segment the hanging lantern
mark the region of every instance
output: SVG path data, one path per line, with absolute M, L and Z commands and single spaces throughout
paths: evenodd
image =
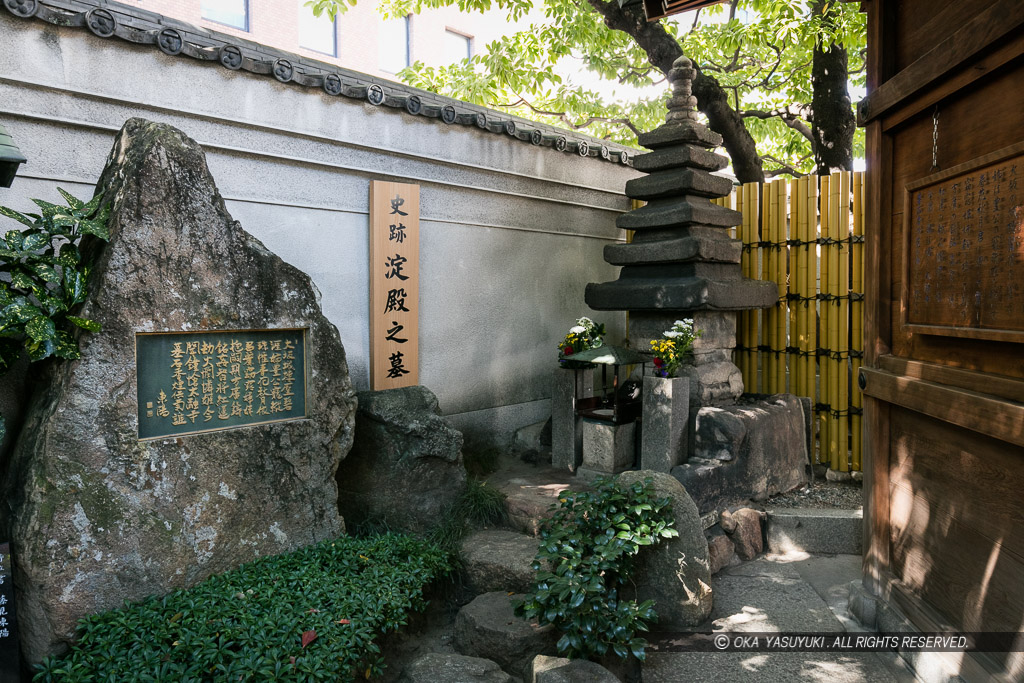
M 9 188 L 13 181 L 19 166 L 27 160 L 17 147 L 9 134 L 2 124 L 0 124 L 0 187 Z

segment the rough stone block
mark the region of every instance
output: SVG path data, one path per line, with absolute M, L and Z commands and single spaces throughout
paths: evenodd
M 611 672 L 596 662 L 584 660 L 538 655 L 531 664 L 530 675 L 525 679 L 530 683 L 619 683 L 619 679 Z
M 398 680 L 399 683 L 514 683 L 515 679 L 503 671 L 496 662 L 486 659 L 450 653 L 427 653 L 417 658 L 404 668 Z
M 635 458 L 635 423 L 615 424 L 588 419 L 583 419 L 583 468 L 594 472 L 614 474 L 633 466 Z
M 344 516 L 355 522 L 380 521 L 397 530 L 423 532 L 438 523 L 446 508 L 453 504 L 465 488 L 467 477 L 461 454 L 463 436 L 441 416 L 436 396 L 426 387 L 420 385 L 380 391 L 359 392 L 354 444 L 350 455 L 338 468 L 336 475 L 339 493 L 339 508 Z
M 734 542 L 725 534 L 721 528 L 715 527 L 707 533 L 709 562 L 709 570 L 712 575 L 717 574 L 719 571 L 733 563 L 736 556 Z
M 616 480 L 626 487 L 651 477 L 656 497 L 670 497 L 678 538 L 665 539 L 639 556 L 637 569 L 634 575 L 635 597 L 641 601 L 652 599 L 656 602 L 659 619 L 657 627 L 660 631 L 684 630 L 705 621 L 712 610 L 712 594 L 708 555 L 708 545 L 697 509 L 684 487 L 673 476 L 664 473 L 641 470 L 622 473 Z
M 552 625 L 540 626 L 514 615 L 512 600 L 523 599 L 522 595 L 509 596 L 507 592 L 493 592 L 480 595 L 460 610 L 456 617 L 454 632 L 454 647 L 461 654 L 493 660 L 505 670 L 519 676 L 525 676 L 535 656 L 539 654 L 554 655 L 559 634 Z
M 807 455 L 804 417 L 798 399 L 792 395 L 780 394 L 766 399 L 731 406 L 700 408 L 697 414 L 694 450 L 688 462 L 673 469 L 671 473 L 682 482 L 702 512 L 753 499 L 762 500 L 768 496 L 795 488 L 807 482 Z M 737 445 L 732 427 L 737 419 L 744 426 L 744 435 Z M 731 461 L 717 459 L 728 448 L 735 452 Z
M 461 554 L 467 588 L 475 594 L 502 591 L 527 592 L 530 588 L 535 575 L 531 565 L 538 550 L 537 538 L 512 531 L 502 530 L 484 530 L 470 534 L 462 541 Z
M 772 552 L 781 553 L 792 551 L 802 551 L 810 553 L 849 554 L 861 554 L 862 547 L 863 510 L 823 509 L 794 509 L 780 508 L 769 511 L 767 528 L 768 546 Z
M 730 535 L 737 555 L 743 560 L 752 560 L 764 550 L 764 541 L 762 523 L 762 513 L 751 508 L 743 508 L 733 512 L 732 516 L 736 523 L 736 527 Z
M 578 468 L 582 460 L 582 424 L 576 413 L 576 399 L 593 396 L 593 370 L 570 370 L 559 368 L 553 372 L 551 405 L 552 411 L 551 443 L 552 467 L 573 471 Z
M 878 614 L 879 599 L 870 593 L 863 585 L 862 580 L 858 579 L 849 583 L 848 612 L 864 627 L 870 629 L 876 629 Z
M 686 461 L 688 441 L 687 428 L 689 420 L 689 379 L 685 377 L 667 378 L 648 376 L 643 381 L 642 407 L 643 413 L 640 465 L 642 469 L 669 473 L 672 468 Z

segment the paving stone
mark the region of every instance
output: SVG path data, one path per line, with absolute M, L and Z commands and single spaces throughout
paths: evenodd
M 800 551 L 811 553 L 847 554 L 859 555 L 862 550 L 863 510 L 787 508 L 779 508 L 768 511 L 767 531 L 768 545 L 772 552 L 781 553 Z

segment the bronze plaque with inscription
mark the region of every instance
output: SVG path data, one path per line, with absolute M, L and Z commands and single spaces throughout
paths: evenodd
M 907 185 L 904 233 L 903 321 L 912 332 L 1004 341 L 1024 341 L 1024 194 L 1020 185 L 1024 170 L 1024 142 Z
M 136 333 L 139 439 L 144 440 L 304 418 L 306 407 L 306 329 L 267 329 L 203 332 Z

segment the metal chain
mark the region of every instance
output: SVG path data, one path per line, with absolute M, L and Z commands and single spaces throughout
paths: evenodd
M 940 111 L 936 105 L 933 115 L 933 139 L 932 162 L 931 170 L 936 170 L 939 168 L 938 163 L 938 130 Z

